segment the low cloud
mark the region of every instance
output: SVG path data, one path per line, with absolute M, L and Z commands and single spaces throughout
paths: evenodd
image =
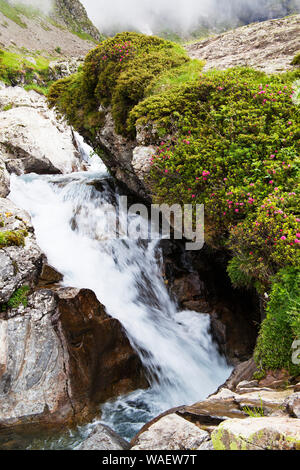
M 182 32 L 191 31 L 204 24 L 211 26 L 229 23 L 231 25 L 284 16 L 292 11 L 300 11 L 300 0 L 125 0 L 81 0 L 86 8 L 90 17 L 101 31 L 105 33 L 128 30 L 137 30 L 149 34 L 156 31 L 167 30 Z
M 53 0 L 9 0 L 9 3 L 17 5 L 31 6 L 41 11 L 46 14 L 50 12 L 52 10 L 53 6 Z

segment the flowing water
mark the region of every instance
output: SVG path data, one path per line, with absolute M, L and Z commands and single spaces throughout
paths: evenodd
M 230 368 L 219 354 L 209 332 L 210 324 L 209 316 L 189 311 L 181 311 L 170 297 L 161 274 L 160 263 L 161 255 L 158 245 L 159 235 L 153 240 L 129 239 L 124 230 L 123 237 L 116 239 L 114 235 L 114 213 L 108 209 L 107 203 L 117 205 L 117 196 L 114 184 L 98 157 L 89 158 L 86 146 L 81 142 L 82 150 L 90 165 L 88 171 L 69 175 L 51 176 L 25 175 L 20 177 L 12 176 L 10 199 L 31 214 L 38 243 L 47 256 L 49 263 L 64 275 L 63 285 L 93 290 L 101 303 L 105 305 L 108 314 L 121 322 L 131 343 L 138 353 L 147 371 L 151 385 L 148 390 L 140 390 L 103 405 L 101 420 L 128 440 L 148 421 L 169 408 L 199 401 L 214 391 L 230 374 Z M 136 214 L 131 222 L 143 225 L 148 223 Z M 119 216 L 121 231 L 125 215 L 121 212 Z

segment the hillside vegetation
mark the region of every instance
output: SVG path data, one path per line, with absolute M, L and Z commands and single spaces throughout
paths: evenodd
M 134 139 L 137 126 L 145 126 L 156 135 L 157 150 L 152 159 L 152 168 L 149 180 L 154 201 L 158 203 L 183 203 L 205 204 L 206 218 L 206 242 L 214 248 L 223 249 L 231 253 L 228 272 L 234 286 L 255 287 L 260 294 L 268 293 L 270 298 L 267 310 L 267 317 L 262 326 L 255 355 L 256 360 L 262 371 L 284 367 L 295 373 L 300 373 L 300 367 L 291 363 L 293 341 L 300 336 L 299 261 L 300 228 L 299 199 L 299 153 L 300 119 L 296 96 L 299 91 L 299 71 L 270 76 L 248 68 L 235 68 L 224 71 L 201 72 L 202 63 L 190 60 L 183 49 L 167 41 L 134 33 L 124 33 L 104 42 L 87 56 L 82 71 L 53 85 L 49 95 L 49 103 L 65 115 L 70 123 L 92 141 L 104 122 L 99 106 L 111 106 L 117 131 L 129 139 Z
M 47 14 L 29 5 L 14 3 L 4 0 L 0 0 L 0 80 L 9 85 L 22 85 L 28 88 L 32 88 L 41 93 L 46 94 L 49 86 L 54 80 L 56 75 L 51 68 L 51 64 L 58 61 L 79 60 L 103 38 L 88 18 L 84 8 L 78 0 L 56 0 L 53 10 Z M 69 69 L 67 64 L 64 68 Z

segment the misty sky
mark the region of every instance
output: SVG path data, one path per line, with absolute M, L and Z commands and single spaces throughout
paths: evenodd
M 15 4 L 19 4 L 30 5 L 40 10 L 41 10 L 45 13 L 49 13 L 52 7 L 53 0 L 8 0 L 9 2 L 10 3 Z
M 126 30 L 137 30 L 149 34 L 161 31 L 171 31 L 180 33 L 191 32 L 199 27 L 199 22 L 212 26 L 221 22 L 229 22 L 229 27 L 254 21 L 283 16 L 287 13 L 286 7 L 282 7 L 283 4 L 291 6 L 300 11 L 300 0 L 80 0 L 87 9 L 88 14 L 100 31 L 107 34 Z M 10 0 L 8 2 L 29 4 L 41 9 L 48 14 L 53 0 Z
M 280 0 L 81 0 L 86 8 L 90 17 L 102 32 L 109 32 L 112 30 L 136 29 L 142 32 L 151 33 L 152 31 L 164 29 L 187 31 L 197 27 L 200 18 L 206 18 L 209 24 L 213 23 L 217 20 L 221 21 L 230 19 L 231 22 L 240 20 L 245 22 L 260 19 L 265 19 L 269 17 L 280 16 L 285 14 L 278 5 L 284 3 L 292 3 L 300 9 L 300 0 L 287 0 L 280 2 Z

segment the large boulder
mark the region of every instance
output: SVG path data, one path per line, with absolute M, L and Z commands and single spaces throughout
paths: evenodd
M 24 211 L 18 208 L 8 199 L 0 198 L 0 222 L 2 221 L 0 228 L 0 233 L 10 233 L 18 235 L 24 233 L 24 246 L 20 246 L 16 245 L 0 247 L 0 304 L 8 302 L 16 290 L 25 285 L 32 286 L 35 284 L 39 275 L 44 257 L 36 241 L 29 215 Z
M 151 424 L 134 439 L 131 450 L 201 450 L 201 446 L 207 445 L 210 440 L 209 434 L 192 423 L 175 414 L 170 414 Z
M 9 308 L 0 316 L 0 434 L 5 435 L 8 429 L 28 433 L 37 429 L 51 429 L 74 425 L 91 419 L 97 412 L 99 403 L 119 394 L 131 391 L 145 384 L 140 363 L 124 333 L 120 324 L 108 316 L 92 291 L 66 288 L 55 291 L 44 289 L 37 290 L 30 294 L 24 302 L 14 308 Z
M 0 89 L 0 144 L 1 158 L 5 162 L 6 168 L 9 172 L 18 174 L 34 172 L 40 174 L 68 173 L 79 170 L 81 166 L 80 155 L 77 149 L 71 128 L 62 121 L 58 120 L 53 110 L 49 110 L 45 98 L 33 91 L 28 92 L 19 87 L 7 87 Z
M 74 449 L 77 450 L 86 450 L 84 451 L 93 450 L 100 450 L 104 451 L 111 450 L 115 450 L 120 451 L 129 449 L 129 443 L 123 439 L 108 427 L 101 424 L 96 424 L 93 428 L 92 432 L 86 440 L 81 444 Z
M 294 419 L 286 417 L 272 417 L 268 418 L 262 417 L 260 418 L 248 418 L 244 420 L 234 419 L 226 421 L 219 426 L 217 430 L 212 433 L 212 441 L 215 450 L 300 450 L 300 419 Z

